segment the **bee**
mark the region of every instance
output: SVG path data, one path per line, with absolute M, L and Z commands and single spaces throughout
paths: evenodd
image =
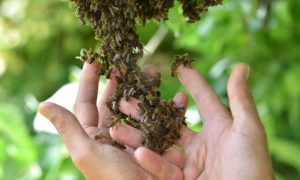
M 78 59 L 82 61 L 83 62 L 87 61 L 88 59 L 88 54 L 86 49 L 81 49 L 80 52 L 80 56 L 77 56 L 76 59 Z
M 133 97 L 136 92 L 134 88 L 133 87 L 129 89 L 125 89 L 123 92 L 123 97 L 127 102 L 129 99 L 129 97 Z
M 119 143 L 116 141 L 112 141 L 112 146 L 113 146 L 117 148 L 122 150 L 126 149 L 126 145 L 125 147 L 124 145 Z
M 124 123 L 129 125 L 135 128 L 139 128 L 140 126 L 140 124 L 138 123 L 139 122 L 134 119 L 130 117 L 132 116 L 127 117 L 125 120 L 124 118 Z
M 95 140 L 100 140 L 104 138 L 106 139 L 110 139 L 110 138 L 104 135 L 103 134 L 100 130 L 94 137 Z
M 122 78 L 118 76 L 115 77 L 118 84 L 122 84 L 124 82 Z
M 192 65 L 191 65 L 194 60 L 190 58 L 189 58 L 187 54 L 183 54 L 185 55 L 178 55 L 174 56 L 174 57 L 171 67 L 171 76 L 174 77 L 178 75 L 177 70 L 177 69 L 180 65 L 184 65 L 182 66 L 192 68 Z
M 156 106 L 160 101 L 161 100 L 157 97 L 150 95 L 146 95 L 146 99 L 148 100 L 150 106 Z
M 141 129 L 144 133 L 146 135 L 149 135 L 150 133 L 150 132 L 146 124 L 145 123 L 141 123 L 140 125 Z M 147 139 L 147 136 L 146 137 L 145 139 Z
M 112 112 L 115 114 L 118 114 L 119 112 L 119 102 L 120 98 L 119 93 L 121 93 L 117 90 L 111 97 L 109 101 L 107 102 L 107 106 L 110 110 Z
M 112 61 L 115 62 L 119 60 L 120 60 L 120 54 L 118 53 L 116 53 L 113 58 Z
M 111 75 L 113 71 L 113 69 L 114 68 L 110 67 L 107 72 L 106 75 L 106 79 L 110 79 Z
M 110 128 L 121 122 L 121 121 L 120 117 L 114 116 L 113 116 L 109 119 L 108 123 L 107 128 Z

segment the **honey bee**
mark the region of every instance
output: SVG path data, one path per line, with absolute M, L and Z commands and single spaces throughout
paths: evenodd
M 161 100 L 157 97 L 150 95 L 146 95 L 146 99 L 148 100 L 150 106 L 156 106 L 160 101 Z
M 192 65 L 191 65 L 194 60 L 190 58 L 189 58 L 187 54 L 183 54 L 185 55 L 178 55 L 174 56 L 174 57 L 171 67 L 171 76 L 174 77 L 178 75 L 177 70 L 177 69 L 180 65 L 184 65 L 182 66 L 192 68 Z
M 110 79 L 112 72 L 113 72 L 113 68 L 111 67 L 110 67 L 107 72 L 106 74 L 106 78 L 109 79 Z
M 119 143 L 120 142 L 114 141 L 112 141 L 112 146 L 116 147 L 117 148 L 122 150 L 126 149 L 126 145 L 125 147 L 124 145 Z
M 100 140 L 104 138 L 109 139 L 111 139 L 105 135 L 102 135 L 104 134 L 100 131 L 95 135 L 94 139 L 96 140 Z
M 110 128 L 121 122 L 121 121 L 120 117 L 114 116 L 113 116 L 109 119 L 107 127 Z

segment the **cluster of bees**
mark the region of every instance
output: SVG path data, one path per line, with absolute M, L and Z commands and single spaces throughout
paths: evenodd
M 75 14 L 81 20 L 82 24 L 90 25 L 95 32 L 95 38 L 101 42 L 101 47 L 96 53 L 95 51 L 82 49 L 78 58 L 83 61 L 91 63 L 95 61 L 99 61 L 99 67 L 98 74 L 110 78 L 112 72 L 117 69 L 120 73 L 120 76 L 116 77 L 118 85 L 116 90 L 107 103 L 107 105 L 113 114 L 109 121 L 108 127 L 112 127 L 118 123 L 125 123 L 139 129 L 144 132 L 144 136 L 142 144 L 154 151 L 161 154 L 176 142 L 180 137 L 179 131 L 182 125 L 186 125 L 184 116 L 181 109 L 177 109 L 169 102 L 160 98 L 159 88 L 161 79 L 160 75 L 152 76 L 142 71 L 137 64 L 138 59 L 143 56 L 143 46 L 135 30 L 137 23 L 145 24 L 148 20 L 153 19 L 158 21 L 167 20 L 169 9 L 174 6 L 174 0 L 70 0 L 75 6 L 76 11 Z M 179 0 L 182 4 L 184 15 L 189 18 L 189 22 L 193 22 L 199 19 L 202 12 L 207 10 L 208 6 L 219 4 L 221 0 Z M 140 119 L 134 119 L 122 113 L 119 109 L 119 103 L 121 99 L 129 100 L 131 98 L 135 98 L 139 100 L 138 108 L 139 108 Z M 189 66 L 192 61 L 186 54 L 181 56 L 175 56 L 171 71 L 172 76 L 176 76 L 176 70 L 179 65 Z M 112 144 L 117 147 L 122 148 L 126 147 L 113 140 Z
M 184 16 L 188 18 L 188 22 L 192 23 L 197 21 L 200 20 L 202 14 L 208 10 L 208 7 L 222 4 L 223 0 L 179 0 L 182 5 L 183 13 Z

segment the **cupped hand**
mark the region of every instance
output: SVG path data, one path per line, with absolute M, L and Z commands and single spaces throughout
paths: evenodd
M 74 163 L 87 179 L 131 179 L 155 179 L 159 176 L 150 173 L 146 171 L 137 163 L 134 150 L 130 145 L 123 151 L 110 145 L 111 141 L 111 136 L 115 131 L 113 130 L 118 130 L 118 135 L 125 137 L 134 141 L 141 141 L 140 136 L 131 133 L 133 128 L 126 125 L 118 125 L 110 130 L 107 128 L 108 120 L 112 115 L 106 105 L 109 98 L 115 90 L 117 83 L 115 78 L 116 74 L 113 74 L 111 79 L 107 81 L 105 89 L 99 101 L 97 102 L 99 79 L 97 73 L 98 65 L 96 61 L 92 64 L 85 63 L 81 76 L 79 89 L 75 107 L 75 115 L 64 108 L 53 103 L 45 102 L 39 106 L 39 111 L 53 123 L 66 146 Z M 182 174 L 179 168 L 173 164 L 166 161 L 167 162 L 163 162 L 165 169 L 160 173 L 166 177 L 172 178 Z M 186 106 L 185 95 L 182 99 L 182 94 L 178 94 L 173 100 L 176 105 Z M 94 137 L 99 133 L 103 137 L 96 141 Z M 154 72 L 150 67 L 148 70 L 150 74 Z M 129 109 L 125 109 L 128 111 L 136 111 Z
M 203 120 L 203 129 L 198 134 L 185 127 L 181 129 L 182 137 L 176 144 L 182 147 L 186 150 L 181 153 L 178 149 L 174 148 L 162 156 L 159 155 L 142 146 L 138 138 L 132 139 L 122 136 L 126 128 L 120 128 L 116 127 L 110 130 L 113 138 L 136 149 L 135 154 L 137 161 L 144 169 L 160 179 L 172 179 L 165 172 L 170 163 L 177 166 L 181 171 L 181 175 L 176 173 L 175 179 L 179 179 L 183 178 L 188 180 L 201 179 L 214 179 L 218 180 L 222 179 L 235 180 L 263 180 L 274 179 L 270 160 L 268 150 L 266 138 L 263 126 L 259 118 L 252 96 L 248 88 L 247 81 L 249 73 L 249 68 L 243 64 L 239 64 L 234 69 L 227 83 L 227 88 L 230 106 L 230 111 L 224 106 L 212 89 L 200 74 L 194 69 L 179 67 L 178 72 L 180 81 L 184 85 L 195 101 L 200 114 Z M 131 111 L 137 107 L 137 102 L 127 102 L 123 101 L 121 104 L 121 109 L 128 114 L 132 114 L 137 120 L 139 117 L 137 111 Z M 131 132 L 135 138 L 141 136 L 141 132 L 136 129 L 131 129 Z M 182 101 L 183 102 L 187 100 L 181 95 Z

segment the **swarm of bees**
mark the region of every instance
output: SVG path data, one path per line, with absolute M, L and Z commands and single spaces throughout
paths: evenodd
M 106 104 L 113 114 L 107 127 L 112 127 L 118 123 L 125 123 L 136 128 L 141 130 L 144 134 L 143 145 L 160 154 L 173 145 L 180 137 L 180 128 L 187 123 L 181 109 L 177 109 L 169 102 L 160 98 L 160 93 L 158 89 L 160 85 L 160 75 L 156 76 L 152 76 L 142 71 L 137 64 L 138 59 L 143 56 L 143 46 L 136 31 L 136 27 L 137 23 L 145 24 L 149 20 L 153 19 L 159 21 L 163 21 L 168 19 L 168 10 L 174 6 L 174 0 L 69 0 L 75 5 L 75 14 L 81 21 L 83 25 L 90 25 L 95 32 L 95 39 L 101 42 L 101 48 L 96 52 L 90 50 L 82 49 L 78 59 L 91 63 L 95 61 L 99 62 L 98 74 L 110 79 L 112 71 L 117 70 L 122 74 L 116 78 L 118 83 L 117 89 Z M 201 14 L 207 10 L 209 6 L 221 4 L 223 0 L 178 0 L 182 5 L 184 15 L 188 18 L 187 22 L 194 22 L 200 19 Z M 140 119 L 134 119 L 123 114 L 119 109 L 119 103 L 121 99 L 129 100 L 131 98 L 139 99 L 140 103 L 138 104 Z M 190 68 L 192 60 L 186 55 L 180 56 L 175 56 L 171 69 L 171 75 L 175 77 L 177 67 L 182 64 Z M 122 149 L 126 147 L 112 140 L 112 146 L 114 146 Z M 101 139 L 101 136 L 96 137 Z

